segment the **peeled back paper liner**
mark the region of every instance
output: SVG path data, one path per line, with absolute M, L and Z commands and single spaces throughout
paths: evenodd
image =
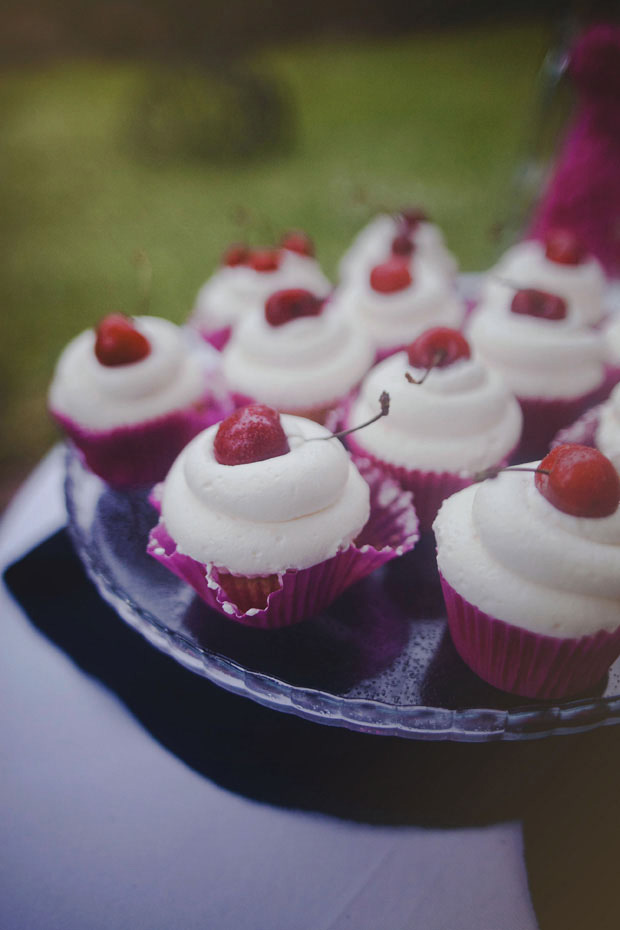
M 161 519 L 151 532 L 147 549 L 148 553 L 193 587 L 208 606 L 240 623 L 257 628 L 274 629 L 288 626 L 315 615 L 337 598 L 344 590 L 382 565 L 412 549 L 419 538 L 417 517 L 409 493 L 403 491 L 393 482 L 375 474 L 365 476 L 371 487 L 371 510 L 369 520 L 354 543 L 332 557 L 308 569 L 290 570 L 265 577 L 251 577 L 234 575 L 222 567 L 201 563 L 179 551 Z M 159 510 L 161 489 L 158 485 L 151 496 L 151 502 Z

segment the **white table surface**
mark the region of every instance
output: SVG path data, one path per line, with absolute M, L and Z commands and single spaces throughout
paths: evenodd
M 430 829 L 412 826 L 374 826 L 262 804 L 231 793 L 190 769 L 151 737 L 113 694 L 85 674 L 33 627 L 3 585 L 0 591 L 2 646 L 0 653 L 0 926 L 6 930 L 116 930 L 217 928 L 221 930 L 469 930 L 533 930 L 537 925 L 528 892 L 519 823 L 501 823 L 482 828 Z M 61 455 L 55 449 L 31 476 L 11 505 L 0 527 L 0 569 L 64 524 Z

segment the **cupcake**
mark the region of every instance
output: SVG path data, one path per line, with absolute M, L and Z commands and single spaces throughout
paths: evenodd
M 594 438 L 595 446 L 613 461 L 616 468 L 620 470 L 620 383 L 614 389 L 608 400 L 598 408 L 598 421 Z
M 456 260 L 447 248 L 440 228 L 432 223 L 424 211 L 418 208 L 408 208 L 396 214 L 383 213 L 375 217 L 358 233 L 351 246 L 342 258 L 339 267 L 340 282 L 347 283 L 367 276 L 373 267 L 387 260 L 394 254 L 410 258 L 414 255 L 426 264 L 433 265 L 443 277 L 455 278 L 458 268 Z
M 357 328 L 365 332 L 375 348 L 377 361 L 400 350 L 431 326 L 459 327 L 465 318 L 465 305 L 456 292 L 453 282 L 433 264 L 423 261 L 414 255 L 412 259 L 401 256 L 394 256 L 370 269 L 366 274 L 337 289 L 332 298 L 333 305 L 349 316 Z
M 534 288 L 558 295 L 566 301 L 583 324 L 595 325 L 603 318 L 606 278 L 602 267 L 596 258 L 588 254 L 574 233 L 567 230 L 556 229 L 547 233 L 544 241 L 530 240 L 519 243 L 508 250 L 488 275 L 483 292 L 483 300 L 495 300 L 497 289 L 502 290 L 502 283 L 507 283 L 516 289 Z
M 153 483 L 163 478 L 181 448 L 200 431 L 223 416 L 231 409 L 214 372 L 207 375 L 201 346 L 193 344 L 178 327 L 165 319 L 148 316 L 131 318 L 115 313 L 104 318 L 95 330 L 87 330 L 70 342 L 59 359 L 49 393 L 49 406 L 51 414 L 76 447 L 90 470 L 115 487 L 127 487 Z
M 437 557 L 452 639 L 462 658 L 479 676 L 496 687 L 524 697 L 551 699 L 575 696 L 597 686 L 620 651 L 620 481 L 612 463 L 596 450 L 574 444 L 556 447 L 540 464 L 531 464 L 537 474 L 509 469 L 498 477 L 465 489 L 445 501 L 433 526 L 437 541 Z
M 269 404 L 280 411 L 308 417 L 322 423 L 360 381 L 371 365 L 374 353 L 366 334 L 332 304 L 305 290 L 296 288 L 276 292 L 269 297 L 263 309 L 256 309 L 241 321 L 222 354 L 222 370 L 227 385 L 239 406 L 254 401 Z
M 385 562 L 413 547 L 417 537 L 417 522 L 410 498 L 389 482 L 366 483 L 341 444 L 322 426 L 302 418 L 280 414 L 263 404 L 243 408 L 197 437 L 185 448 L 152 498 L 161 511 L 160 521 L 152 531 L 148 546 L 149 553 L 194 587 L 209 606 L 243 624 L 265 628 L 284 627 L 318 613 L 350 585 Z
M 522 417 L 518 404 L 499 375 L 471 356 L 469 344 L 459 332 L 445 328 L 434 328 L 421 335 L 409 347 L 375 366 L 363 382 L 359 396 L 350 409 L 350 423 L 358 423 L 369 417 L 381 392 L 386 391 L 390 397 L 390 414 L 347 440 L 354 455 L 368 459 L 384 473 L 394 478 L 406 489 L 412 491 L 422 531 L 429 529 L 443 499 L 471 482 L 481 470 L 505 463 L 519 441 Z
M 544 455 L 557 431 L 572 422 L 588 407 L 598 400 L 604 384 L 604 350 L 602 335 L 594 329 L 583 326 L 579 316 L 561 296 L 531 288 L 516 291 L 503 284 L 479 306 L 468 322 L 467 333 L 477 353 L 483 362 L 500 373 L 520 402 L 524 416 L 523 433 L 518 455 L 521 461 Z
M 269 295 L 280 289 L 295 287 L 308 289 L 322 296 L 327 296 L 332 287 L 315 259 L 311 241 L 301 231 L 285 235 L 281 248 L 271 249 L 251 249 L 243 245 L 231 246 L 224 254 L 221 266 L 202 287 L 198 293 L 190 320 L 191 325 L 196 328 L 206 340 L 219 350 L 225 346 L 235 325 L 252 310 L 262 306 Z
M 602 329 L 605 346 L 606 378 L 606 393 L 610 392 L 616 384 L 620 383 L 620 314 L 615 312 L 605 324 Z

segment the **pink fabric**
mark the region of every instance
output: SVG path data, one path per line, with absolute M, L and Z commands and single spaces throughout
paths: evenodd
M 410 495 L 402 492 L 395 484 L 375 475 L 371 483 L 371 516 L 357 540 L 346 549 L 320 564 L 299 571 L 291 570 L 265 579 L 230 576 L 226 569 L 200 563 L 188 556 L 179 553 L 162 520 L 151 530 L 147 552 L 193 587 L 209 607 L 245 625 L 266 629 L 273 629 L 291 625 L 319 613 L 347 588 L 386 562 L 412 549 L 419 537 L 417 520 Z M 250 588 L 261 595 L 261 584 L 267 599 L 267 607 L 253 612 L 240 609 L 234 601 L 235 594 L 244 602 Z M 150 501 L 159 510 L 160 489 L 155 488 Z M 220 582 L 221 573 L 228 575 L 224 580 L 225 590 Z M 274 578 L 277 578 L 277 589 L 272 591 Z
M 593 635 L 571 638 L 563 638 L 534 633 L 490 616 L 465 600 L 441 577 L 441 583 L 447 610 L 449 628 L 455 647 L 468 666 L 481 678 L 499 689 L 525 697 L 549 700 L 577 696 L 597 687 L 620 653 L 620 628 L 611 633 L 600 631 Z
M 599 25 L 591 28 L 579 39 L 570 56 L 569 70 L 579 93 L 579 106 L 563 147 L 557 159 L 553 176 L 535 214 L 529 237 L 542 239 L 548 230 L 555 227 L 566 227 L 574 230 L 588 248 L 601 262 L 609 274 L 620 275 L 620 123 L 620 26 Z

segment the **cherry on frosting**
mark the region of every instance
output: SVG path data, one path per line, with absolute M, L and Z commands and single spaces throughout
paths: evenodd
M 225 266 L 234 267 L 241 265 L 247 264 L 250 254 L 248 247 L 244 244 L 240 243 L 235 243 L 227 248 L 222 257 L 221 264 Z
M 104 366 L 113 367 L 134 363 L 148 356 L 151 348 L 148 339 L 136 328 L 132 319 L 121 313 L 111 313 L 102 319 L 96 327 L 95 354 L 98 361 Z
M 217 463 L 225 465 L 238 465 L 261 461 L 286 454 L 290 451 L 287 438 L 282 427 L 278 411 L 264 404 L 252 404 L 236 411 L 220 423 L 214 441 L 214 453 Z
M 285 234 L 281 242 L 282 247 L 286 249 L 297 253 L 303 256 L 313 257 L 315 253 L 314 245 L 312 240 L 306 233 L 301 230 L 292 230 Z
M 278 327 L 298 318 L 308 316 L 316 316 L 320 314 L 324 305 L 324 300 L 313 295 L 310 291 L 299 288 L 291 288 L 277 291 L 268 298 L 265 305 L 265 317 L 268 324 L 274 327 Z
M 272 272 L 279 268 L 281 255 L 277 249 L 258 249 L 251 251 L 249 258 L 249 263 L 252 268 L 259 272 Z
M 402 258 L 394 257 L 389 259 L 385 262 L 374 267 L 370 273 L 370 284 L 373 290 L 385 294 L 397 292 L 406 288 L 412 283 L 412 276 L 406 263 Z
M 559 228 L 550 231 L 546 234 L 545 241 L 545 255 L 549 260 L 559 264 L 570 265 L 577 265 L 583 262 L 586 257 L 586 250 L 583 244 L 578 237 L 572 230 Z
M 461 359 L 470 358 L 471 352 L 469 344 L 460 331 L 446 327 L 434 327 L 424 332 L 406 348 L 410 365 L 415 368 L 426 369 L 439 367 L 444 368 Z
M 620 502 L 620 479 L 611 461 L 597 449 L 575 444 L 566 444 L 555 447 L 541 462 L 535 475 L 535 485 L 539 492 L 557 509 L 565 513 L 580 517 L 596 518 L 609 516 L 615 512 Z
M 566 301 L 560 296 L 532 288 L 517 290 L 512 300 L 510 309 L 513 313 L 531 316 L 536 318 L 556 321 L 566 318 L 567 312 Z
M 415 244 L 411 239 L 409 233 L 406 231 L 396 235 L 392 241 L 391 248 L 392 253 L 394 256 L 409 257 L 415 251 Z

